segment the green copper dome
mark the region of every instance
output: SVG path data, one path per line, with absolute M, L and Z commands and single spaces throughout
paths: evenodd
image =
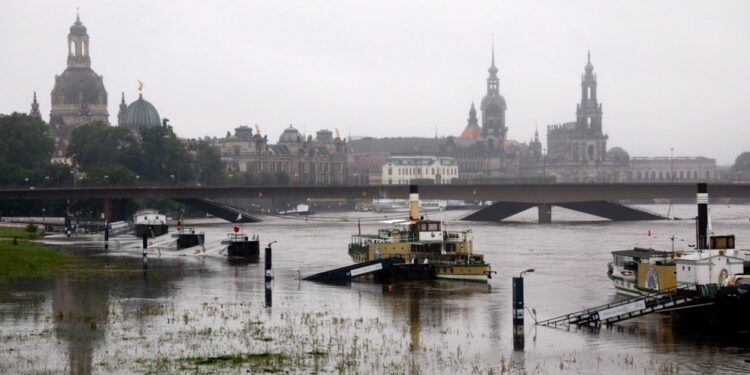
M 154 106 L 149 102 L 143 99 L 142 93 L 137 100 L 127 106 L 120 120 L 120 126 L 131 129 L 136 130 L 142 127 L 156 127 L 161 125 L 161 120 L 158 112 Z

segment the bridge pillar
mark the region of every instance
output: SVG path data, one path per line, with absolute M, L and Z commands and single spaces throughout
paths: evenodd
M 127 215 L 127 199 L 118 199 L 108 198 L 104 200 L 104 212 L 105 220 L 109 222 L 125 220 Z
M 538 222 L 541 223 L 551 223 L 552 219 L 552 215 L 551 211 L 552 209 L 552 205 L 550 204 L 540 204 L 536 207 L 538 207 Z

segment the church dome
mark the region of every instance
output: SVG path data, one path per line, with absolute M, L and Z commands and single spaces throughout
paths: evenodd
M 68 67 L 62 74 L 56 77 L 55 84 L 52 93 L 52 98 L 53 104 L 78 104 L 82 103 L 89 104 L 107 104 L 107 94 L 101 76 L 97 75 L 90 67 Z
M 621 147 L 612 147 L 606 152 L 607 159 L 620 163 L 627 163 L 630 159 L 629 153 Z
M 81 18 L 77 15 L 75 23 L 70 27 L 70 34 L 74 35 L 78 35 L 81 36 L 86 35 L 87 31 L 86 27 L 81 23 L 80 19 Z
M 495 95 L 491 94 L 487 94 L 482 100 L 480 107 L 481 110 L 486 111 L 495 111 L 506 110 L 507 108 L 506 102 L 503 96 L 498 94 Z
M 287 129 L 286 128 L 280 137 L 279 143 L 295 143 L 302 142 L 303 139 L 301 133 L 291 125 Z
M 143 99 L 142 93 L 138 99 L 129 105 L 127 107 L 123 113 L 119 126 L 131 129 L 136 130 L 142 127 L 156 127 L 161 125 L 161 120 L 158 112 L 154 106 L 149 102 Z

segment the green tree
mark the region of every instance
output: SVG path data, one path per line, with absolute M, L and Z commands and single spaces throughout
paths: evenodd
M 73 158 L 75 163 L 85 170 L 101 165 L 122 165 L 132 169 L 137 167 L 141 162 L 140 157 L 141 153 L 138 140 L 128 129 L 110 126 L 102 122 L 97 122 L 92 124 L 83 125 L 73 130 L 68 148 L 68 155 Z
M 49 165 L 54 149 L 54 141 L 50 134 L 48 125 L 37 117 L 15 112 L 9 115 L 0 115 L 0 185 L 20 185 L 25 183 L 25 178 L 34 178 L 43 169 Z
M 141 137 L 141 145 L 142 151 L 141 162 L 138 168 L 139 174 L 149 180 L 171 183 L 188 183 L 194 181 L 191 156 L 187 153 L 185 146 L 177 137 L 170 126 L 161 126 L 159 127 L 144 127 L 140 129 L 139 133 Z
M 196 152 L 194 164 L 194 168 L 196 176 L 196 182 L 205 185 L 222 185 L 225 180 L 224 166 L 221 160 L 219 151 L 209 143 L 205 141 L 199 141 Z
M 126 167 L 120 164 L 106 164 L 102 163 L 88 169 L 83 183 L 87 186 L 97 186 L 101 187 L 112 186 L 118 186 L 133 185 L 135 182 L 135 173 Z

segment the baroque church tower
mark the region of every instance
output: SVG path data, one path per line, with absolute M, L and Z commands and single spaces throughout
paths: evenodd
M 481 139 L 486 142 L 486 146 L 489 151 L 502 151 L 506 140 L 507 128 L 505 124 L 505 112 L 507 108 L 506 102 L 499 92 L 499 79 L 497 75 L 498 71 L 495 65 L 495 61 L 494 44 L 492 50 L 492 60 L 487 81 L 487 93 L 481 102 L 480 109 L 482 113 L 482 126 Z
M 577 120 L 577 127 L 582 130 L 586 129 L 595 134 L 602 135 L 602 107 L 597 98 L 597 83 L 596 76 L 593 72 L 593 66 L 591 62 L 589 50 L 587 62 L 581 83 L 581 101 L 576 110 Z
M 55 138 L 55 157 L 64 157 L 71 134 L 76 127 L 99 121 L 108 123 L 107 94 L 103 84 L 103 77 L 97 74 L 92 70 L 89 52 L 89 38 L 86 27 L 82 24 L 78 15 L 75 22 L 70 28 L 67 44 L 68 48 L 67 67 L 62 74 L 55 76 L 55 84 L 51 94 L 51 104 L 50 121 L 51 133 Z
M 594 68 L 591 62 L 589 51 L 581 82 L 581 101 L 576 108 L 576 121 L 562 124 L 549 125 L 547 136 L 548 156 L 552 162 L 561 161 L 582 164 L 600 164 L 606 161 L 607 143 L 608 136 L 602 131 L 602 107 L 597 98 L 597 76 L 593 73 Z

